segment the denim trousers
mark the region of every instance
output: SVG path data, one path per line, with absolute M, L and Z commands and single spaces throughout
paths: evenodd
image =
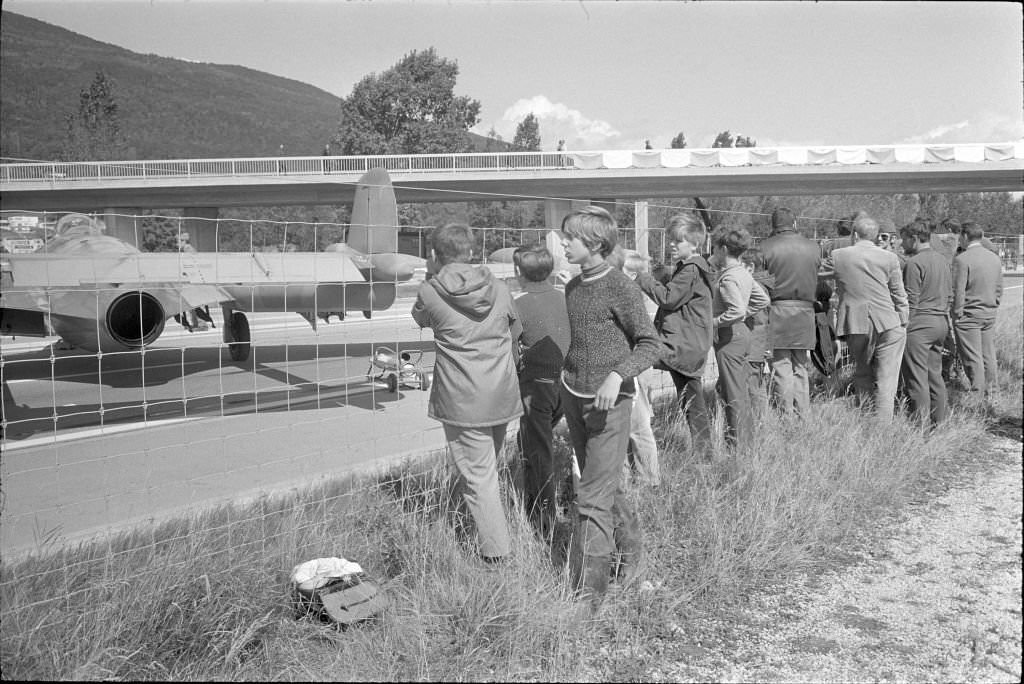
M 476 526 L 480 555 L 487 557 L 499 557 L 506 556 L 512 551 L 507 520 L 500 496 L 497 469 L 497 457 L 501 452 L 506 432 L 506 424 L 475 428 L 459 427 L 443 423 L 448 449 L 449 460 L 459 474 L 459 487 L 465 504 Z
M 585 556 L 610 556 L 615 551 L 614 530 L 632 515 L 632 507 L 624 495 L 622 487 L 622 472 L 629 436 L 632 397 L 620 394 L 611 410 L 595 409 L 593 398 L 578 397 L 562 387 L 562 403 L 573 447 L 580 471 L 580 478 L 575 491 L 576 534 L 580 536 L 580 547 Z
M 708 457 L 711 452 L 711 419 L 704 393 L 702 376 L 688 376 L 670 369 L 669 373 L 675 386 L 678 401 L 689 425 L 692 443 L 691 450 L 701 457 Z
M 744 322 L 740 321 L 732 325 L 718 328 L 715 351 L 719 372 L 717 387 L 719 395 L 724 405 L 726 422 L 725 434 L 726 442 L 734 446 L 750 443 L 753 433 L 753 419 L 748 384 L 748 379 L 751 369 L 747 358 L 750 345 L 750 331 Z
M 525 380 L 519 383 L 524 412 L 520 420 L 519 440 L 522 452 L 523 480 L 523 504 L 529 518 L 546 524 L 554 521 L 556 509 L 556 480 L 557 476 L 553 446 L 553 429 L 562 416 L 560 382 L 554 381 Z
M 632 466 L 636 471 L 639 480 L 644 483 L 657 486 L 660 482 L 659 453 L 652 425 L 653 411 L 647 385 L 638 378 L 636 380 L 636 393 L 633 399 L 631 414 L 628 452 Z

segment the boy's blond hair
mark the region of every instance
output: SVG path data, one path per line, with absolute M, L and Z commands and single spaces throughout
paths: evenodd
M 692 213 L 677 213 L 669 218 L 666 227 L 666 233 L 670 238 L 678 240 L 685 240 L 699 250 L 704 246 L 707 234 L 702 221 Z
M 602 257 L 607 257 L 611 253 L 618 241 L 618 233 L 616 221 L 606 209 L 596 206 L 590 205 L 574 211 L 567 215 L 562 223 L 562 232 L 571 238 L 579 238 L 583 244 L 593 251 L 599 252 Z

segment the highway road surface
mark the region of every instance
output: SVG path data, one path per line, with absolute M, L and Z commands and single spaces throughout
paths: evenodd
M 222 349 L 219 328 L 200 333 L 170 330 L 145 354 L 107 354 L 101 358 L 71 350 L 54 350 L 37 340 L 3 340 L 3 407 L 6 426 L 2 461 L 3 508 L 0 529 L 0 549 L 5 557 L 85 538 L 111 528 L 165 518 L 186 508 L 242 499 L 310 484 L 337 474 L 390 461 L 444 446 L 440 425 L 426 417 L 427 393 L 411 385 L 391 394 L 383 383 L 366 378 L 372 349 L 377 343 L 423 353 L 422 367 L 433 366 L 433 341 L 429 330 L 420 331 L 409 315 L 413 300 L 407 299 L 365 321 L 360 314 L 313 329 L 295 313 L 253 316 L 253 356 L 244 366 L 231 363 Z
M 413 299 L 405 298 L 367 322 L 359 315 L 321 327 L 315 333 L 296 313 L 253 316 L 253 356 L 245 366 L 230 363 L 221 348 L 219 328 L 200 333 L 170 330 L 147 354 L 105 355 L 100 359 L 71 350 L 55 350 L 40 340 L 2 338 L 3 415 L 7 425 L 0 468 L 2 500 L 0 551 L 5 559 L 141 523 L 161 520 L 184 510 L 280 492 L 364 468 L 373 468 L 444 447 L 441 425 L 426 417 L 427 393 L 407 386 L 392 394 L 383 384 L 366 378 L 374 343 L 424 351 L 423 367 L 433 366 L 432 335 L 417 328 L 409 315 Z M 1007 279 L 1004 306 L 1021 306 L 1020 279 Z

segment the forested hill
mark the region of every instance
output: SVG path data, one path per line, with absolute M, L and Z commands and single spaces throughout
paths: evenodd
M 135 158 L 172 158 L 273 156 L 284 143 L 286 155 L 318 155 L 335 130 L 339 114 L 339 98 L 314 86 L 238 66 L 198 63 L 129 51 L 25 16 L 3 10 L 0 38 L 0 150 L 3 156 L 33 159 L 57 159 L 65 133 L 65 116 L 77 112 L 80 91 L 87 89 L 98 71 L 104 71 L 112 82 L 122 128 Z

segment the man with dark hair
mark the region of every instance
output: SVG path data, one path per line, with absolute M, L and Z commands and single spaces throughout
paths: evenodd
M 836 334 L 846 339 L 849 352 L 854 361 L 854 388 L 862 405 L 870 404 L 873 396 L 877 415 L 884 419 L 892 419 L 900 366 L 906 339 L 905 327 L 908 319 L 907 299 L 896 255 L 875 245 L 878 232 L 878 223 L 863 213 L 852 223 L 857 241 L 854 245 L 836 250 L 825 262 L 819 274 L 821 278 L 836 278 L 838 296 Z
M 966 221 L 961 224 L 961 229 L 959 233 L 961 238 L 958 245 L 956 252 L 957 255 L 961 254 L 966 248 L 966 242 L 963 238 L 963 233 L 968 225 L 974 225 L 974 222 Z M 981 246 L 990 251 L 998 256 L 998 250 L 992 241 L 987 237 L 982 234 L 980 241 Z
M 852 237 L 852 223 L 856 215 L 839 218 L 836 223 L 836 231 L 837 237 L 823 241 L 821 245 L 821 258 L 826 259 L 836 249 L 852 245 L 855 241 Z
M 969 389 L 986 399 L 995 387 L 996 361 L 994 343 L 995 321 L 1002 294 L 1002 268 L 998 255 L 982 246 L 983 230 L 977 223 L 969 222 L 963 225 L 960 238 L 963 251 L 955 257 L 953 264 L 953 303 L 952 314 L 958 349 L 969 383 Z
M 961 229 L 961 223 L 956 219 L 948 216 L 935 226 L 930 237 L 930 243 L 935 252 L 944 258 L 948 268 L 952 269 L 952 262 L 959 249 L 959 236 Z M 926 225 L 930 225 L 926 219 L 919 216 L 914 219 L 914 223 L 920 223 Z
M 542 537 L 547 536 L 555 522 L 556 502 L 556 472 L 553 445 L 553 428 L 563 415 L 558 380 L 569 344 L 569 325 L 564 294 L 554 288 L 548 279 L 554 267 L 554 257 L 543 244 L 536 244 L 516 249 L 512 257 L 522 291 L 514 300 L 515 309 L 522 326 L 522 334 L 519 340 L 522 346 L 519 381 L 524 413 L 520 420 L 519 436 L 522 452 L 524 477 L 523 488 L 523 503 L 529 518 Z
M 902 374 L 912 413 L 920 421 L 930 420 L 933 426 L 945 419 L 947 410 L 947 396 L 942 374 L 942 362 L 944 342 L 949 332 L 948 312 L 952 297 L 951 276 L 944 257 L 931 246 L 931 229 L 924 221 L 916 220 L 900 229 L 903 250 L 908 256 L 903 275 L 909 310 L 906 343 L 902 367 Z
M 810 403 L 809 374 L 811 364 L 810 351 L 816 345 L 815 314 L 814 306 L 818 281 L 817 274 L 820 264 L 820 252 L 815 242 L 798 234 L 794 228 L 795 218 L 791 210 L 780 206 L 771 215 L 772 235 L 761 243 L 760 247 L 766 269 L 774 280 L 771 295 L 768 329 L 774 375 L 773 394 L 775 405 L 785 412 L 805 413 Z

